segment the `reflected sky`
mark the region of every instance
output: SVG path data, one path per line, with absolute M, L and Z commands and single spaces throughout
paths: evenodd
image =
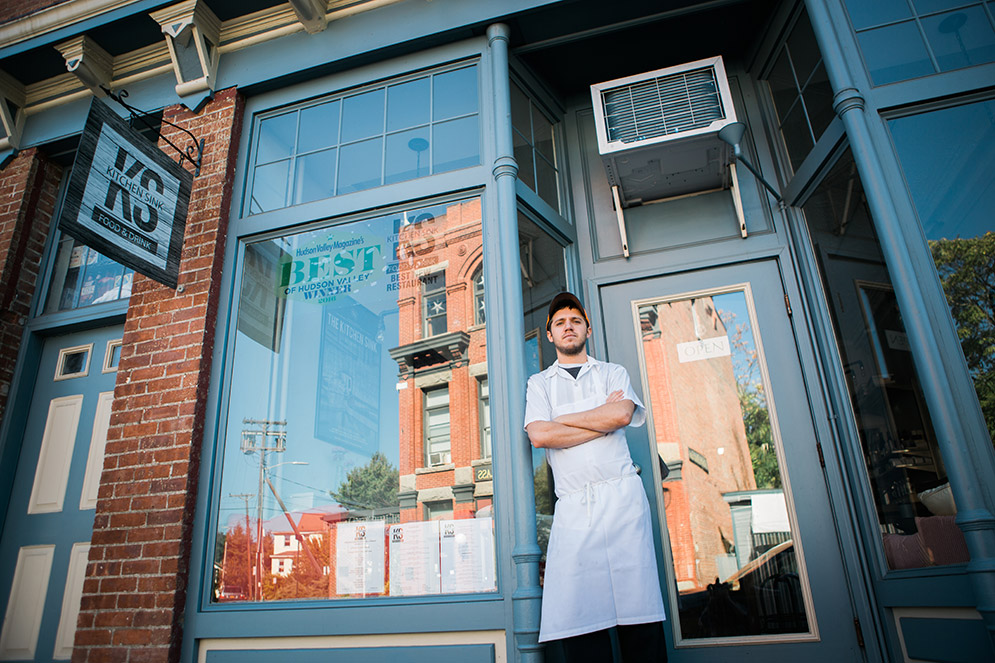
M 995 101 L 986 101 L 890 120 L 889 127 L 920 219 L 928 239 L 947 239 L 975 237 L 995 229 L 995 153 Z

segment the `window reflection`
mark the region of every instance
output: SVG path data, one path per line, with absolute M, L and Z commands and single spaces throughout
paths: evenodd
M 881 0 L 871 3 L 860 0 L 846 0 L 846 6 L 872 80 L 878 85 L 989 62 L 995 61 L 995 16 L 981 2 L 966 0 L 917 0 L 910 6 L 906 0 Z
M 995 356 L 990 349 L 995 335 L 995 304 L 983 294 L 995 292 L 995 181 L 990 177 L 995 168 L 995 101 L 990 100 L 891 120 L 889 125 L 917 212 L 930 247 L 984 415 L 990 437 L 995 438 Z
M 477 390 L 487 374 L 485 328 L 475 324 L 472 278 L 482 260 L 481 205 L 476 199 L 402 212 L 246 244 L 242 259 L 233 362 L 229 385 L 217 520 L 215 601 L 264 601 L 422 595 L 495 591 L 492 469 L 481 434 L 489 431 L 485 396 Z M 421 276 L 432 272 L 455 287 L 427 293 L 441 300 L 444 322 L 439 334 L 426 338 L 421 332 L 424 294 Z
M 372 89 L 262 116 L 257 122 L 255 143 L 251 160 L 254 165 L 248 190 L 247 214 L 256 214 L 298 204 L 435 174 L 480 165 L 479 113 L 477 67 L 472 65 L 384 85 Z
M 662 489 L 677 589 L 680 631 L 684 639 L 809 632 L 802 583 L 777 453 L 776 423 L 769 415 L 762 357 L 758 351 L 748 309 L 747 293 L 742 290 L 706 296 L 647 303 L 638 307 L 647 396 L 663 479 Z
M 526 374 L 531 375 L 549 367 L 556 359 L 555 349 L 547 340 L 545 328 L 548 305 L 556 294 L 567 289 L 564 251 L 562 246 L 554 240 L 525 214 L 518 212 L 518 226 L 521 263 L 523 267 L 522 283 L 523 291 L 526 367 Z M 555 502 L 555 487 L 544 449 L 531 448 L 536 511 L 538 544 L 542 553 L 540 561 L 540 583 L 544 579 L 545 559 Z
M 513 153 L 519 168 L 518 179 L 535 192 L 555 210 L 559 211 L 558 170 L 556 164 L 554 140 L 554 125 L 539 107 L 520 86 L 512 81 L 511 90 L 511 103 L 513 135 Z
M 793 170 L 798 168 L 832 120 L 832 93 L 807 12 L 802 12 L 792 28 L 767 78 L 782 136 Z
M 881 251 L 872 226 L 870 214 L 851 153 L 845 153 L 803 208 L 832 312 L 835 331 L 860 438 L 868 481 L 872 491 L 887 563 L 892 570 L 965 562 L 969 559 L 964 539 L 954 520 L 956 513 L 944 465 L 919 383 L 902 318 Z
M 64 235 L 60 240 L 57 250 L 44 311 L 48 313 L 114 301 L 130 297 L 134 272 L 68 235 Z

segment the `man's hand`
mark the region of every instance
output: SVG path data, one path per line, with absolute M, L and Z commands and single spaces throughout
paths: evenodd
M 538 421 L 530 423 L 526 430 L 534 447 L 539 448 L 569 448 L 589 441 L 629 425 L 635 406 L 632 401 L 623 398 L 624 394 L 620 389 L 609 394 L 605 404 L 592 409 L 560 416 L 549 422 Z

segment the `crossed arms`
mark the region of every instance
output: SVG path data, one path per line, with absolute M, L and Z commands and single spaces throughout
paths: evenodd
M 626 426 L 630 423 L 635 407 L 633 400 L 623 399 L 623 390 L 617 390 L 610 393 L 604 404 L 592 409 L 560 416 L 550 421 L 534 421 L 528 424 L 526 431 L 533 446 L 537 448 L 568 448 L 584 443 Z

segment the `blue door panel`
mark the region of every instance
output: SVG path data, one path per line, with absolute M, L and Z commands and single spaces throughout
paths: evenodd
M 899 619 L 909 658 L 914 659 L 955 663 L 979 663 L 991 661 L 991 642 L 983 620 L 908 618 Z
M 22 438 L 16 441 L 19 447 L 15 472 L 0 539 L 0 621 L 6 614 L 19 551 L 23 546 L 55 545 L 34 661 L 53 661 L 56 634 L 61 617 L 63 599 L 73 544 L 90 542 L 95 509 L 79 509 L 99 394 L 113 391 L 117 374 L 115 370 L 103 371 L 108 342 L 122 337 L 123 327 L 119 325 L 45 338 Z M 53 513 L 27 513 L 50 405 L 52 399 L 76 395 L 83 396 L 61 511 Z M 92 344 L 87 373 L 83 376 L 61 380 L 54 380 L 61 349 Z
M 473 645 L 400 647 L 304 649 L 209 651 L 206 658 L 208 663 L 283 663 L 290 661 L 299 663 L 494 663 L 494 645 L 486 644 Z

